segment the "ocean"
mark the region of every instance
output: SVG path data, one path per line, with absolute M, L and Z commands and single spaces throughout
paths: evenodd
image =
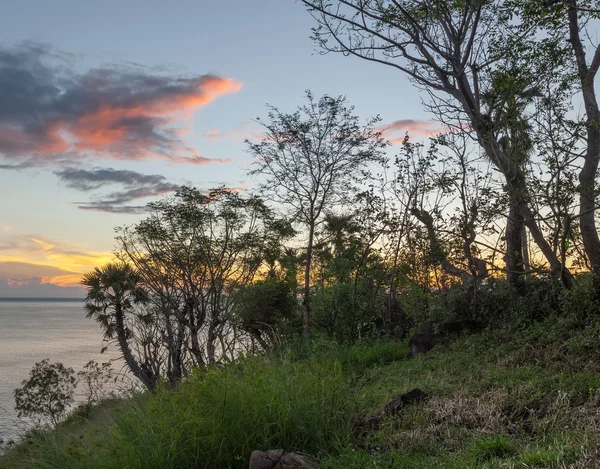
M 49 357 L 51 362 L 62 362 L 66 367 L 71 367 L 77 372 L 89 361 L 93 359 L 101 363 L 120 356 L 116 346 L 111 346 L 107 352 L 101 354 L 102 334 L 99 324 L 93 320 L 86 318 L 82 300 L 40 299 L 0 299 L 0 440 L 16 439 L 26 426 L 28 422 L 18 422 L 14 406 L 14 389 L 21 386 L 21 382 L 26 379 L 35 363 Z M 83 401 L 82 389 L 75 396 L 77 402 Z M 122 368 L 118 363 L 112 366 L 118 371 Z

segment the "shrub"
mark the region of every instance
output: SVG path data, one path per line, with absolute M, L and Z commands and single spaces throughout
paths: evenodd
M 67 368 L 61 363 L 50 363 L 48 358 L 36 363 L 30 373 L 29 379 L 22 382 L 23 387 L 15 389 L 14 393 L 15 399 L 15 407 L 19 417 L 25 416 L 33 419 L 38 424 L 48 419 L 55 426 L 65 414 L 73 399 L 76 383 L 73 368 Z
M 114 375 L 114 370 L 109 362 L 99 364 L 94 360 L 90 360 L 77 375 L 79 378 L 79 383 L 83 383 L 85 387 L 86 402 L 87 406 L 99 403 L 102 400 L 110 397 L 112 393 L 109 389 L 109 383 L 117 379 Z

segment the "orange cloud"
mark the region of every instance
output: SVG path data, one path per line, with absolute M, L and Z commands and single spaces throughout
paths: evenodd
M 111 253 L 94 252 L 82 250 L 75 247 L 39 236 L 23 235 L 0 235 L 0 281 L 5 281 L 8 287 L 30 285 L 30 279 L 39 279 L 40 284 L 50 284 L 62 287 L 80 287 L 80 281 L 83 274 L 98 266 L 110 261 L 113 257 Z
M 132 159 L 165 158 L 177 163 L 203 164 L 213 162 L 222 162 L 227 160 L 206 158 L 194 154 L 193 149 L 185 148 L 176 137 L 173 128 L 177 123 L 177 119 L 186 114 L 190 115 L 200 107 L 212 102 L 221 95 L 235 93 L 241 88 L 242 84 L 231 79 L 209 76 L 190 89 L 169 95 L 151 96 L 132 106 L 122 105 L 101 101 L 96 109 L 93 109 L 72 121 L 54 122 L 51 129 L 52 133 L 53 151 L 73 150 L 77 152 L 94 152 L 117 159 L 125 157 Z M 68 136 L 72 143 L 68 143 L 62 135 Z M 46 147 L 40 147 L 42 152 Z

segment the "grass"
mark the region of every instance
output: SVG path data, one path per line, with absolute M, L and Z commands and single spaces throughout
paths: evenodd
M 162 389 L 155 395 L 140 395 L 131 399 L 106 401 L 87 413 L 75 413 L 54 431 L 36 432 L 0 458 L 0 467 L 17 469 L 174 468 L 247 468 L 251 451 L 281 448 L 312 454 L 325 469 L 392 468 L 396 469 L 591 468 L 600 463 L 600 365 L 589 352 L 589 345 L 599 329 L 594 323 L 575 332 L 555 317 L 518 331 L 498 330 L 464 338 L 416 359 L 409 359 L 407 344 L 384 341 L 345 347 L 322 341 L 299 343 L 270 356 L 250 358 L 191 378 L 175 390 Z M 393 397 L 417 387 L 431 395 L 429 401 L 404 408 L 398 416 L 387 415 L 384 407 Z M 563 352 L 559 359 L 555 355 L 556 346 Z

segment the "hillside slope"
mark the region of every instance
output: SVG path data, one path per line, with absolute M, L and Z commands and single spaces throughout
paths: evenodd
M 54 431 L 34 432 L 0 459 L 1 469 L 69 469 L 122 468 L 139 469 L 246 468 L 252 450 L 281 448 L 308 453 L 318 458 L 323 468 L 461 468 L 600 468 L 600 351 L 597 345 L 599 324 L 575 329 L 564 319 L 552 318 L 521 330 L 488 331 L 460 339 L 410 360 L 406 343 L 382 342 L 344 347 L 321 341 L 297 345 L 270 356 L 249 358 L 186 380 L 177 390 L 162 390 L 155 395 L 140 395 L 128 400 L 109 400 L 87 412 L 77 411 Z M 406 406 L 394 415 L 385 410 L 391 399 L 416 387 L 431 396 L 426 402 Z

